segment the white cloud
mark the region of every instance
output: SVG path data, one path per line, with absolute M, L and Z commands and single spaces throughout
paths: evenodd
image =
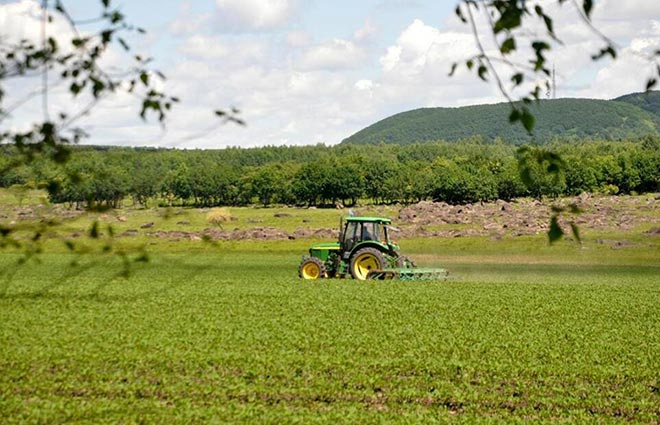
M 355 88 L 359 90 L 371 90 L 378 85 L 371 80 L 363 79 L 364 80 L 360 80 L 355 83 Z
M 170 23 L 169 30 L 173 35 L 179 35 L 194 34 L 199 32 L 209 24 L 212 20 L 212 15 L 208 13 L 190 16 L 186 10 L 182 16 Z
M 287 46 L 295 48 L 305 47 L 309 46 L 312 42 L 313 38 L 311 34 L 305 31 L 299 30 L 295 30 L 297 31 L 292 31 L 287 34 L 286 38 Z
M 367 19 L 362 27 L 355 31 L 354 38 L 357 42 L 361 42 L 366 41 L 374 37 L 377 32 L 377 29 L 370 19 Z
M 596 20 L 609 20 L 632 21 L 636 20 L 645 21 L 649 19 L 658 18 L 660 13 L 660 4 L 652 0 L 628 0 L 624 1 L 616 0 L 602 0 L 594 4 L 593 17 Z
M 297 1 L 293 0 L 216 0 L 218 24 L 217 31 L 222 32 L 237 32 L 266 31 L 280 28 L 288 22 L 295 13 L 297 9 Z
M 16 42 L 25 39 L 33 41 L 37 41 L 41 38 L 40 34 L 41 28 L 41 21 L 43 17 L 43 11 L 39 3 L 33 0 L 21 0 L 20 2 L 5 4 L 7 5 L 0 5 L 0 32 L 5 42 Z
M 442 32 L 438 29 L 424 24 L 421 20 L 417 19 L 401 33 L 394 45 L 388 47 L 386 54 L 379 59 L 383 69 L 384 77 L 391 78 L 405 82 L 419 82 L 423 83 L 430 82 L 424 78 L 434 80 L 444 80 L 453 62 L 462 61 L 475 53 L 474 40 L 470 34 L 454 32 Z
M 305 70 L 311 70 L 322 69 L 331 70 L 350 69 L 359 66 L 365 57 L 365 51 L 353 42 L 339 39 L 334 39 L 310 48 L 305 52 L 299 62 L 300 69 Z
M 267 46 L 260 42 L 255 40 L 242 40 L 230 43 L 220 37 L 214 36 L 193 35 L 184 40 L 179 49 L 182 57 L 194 61 L 200 61 L 203 63 L 211 62 L 224 69 L 231 68 L 236 68 L 261 63 L 267 56 Z

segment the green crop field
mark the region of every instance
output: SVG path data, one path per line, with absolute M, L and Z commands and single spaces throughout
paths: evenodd
M 458 279 L 446 282 L 413 282 L 332 280 L 312 282 L 297 279 L 297 261 L 312 240 L 222 242 L 216 245 L 189 241 L 152 243 L 150 262 L 136 265 L 129 280 L 117 276 L 122 263 L 111 255 L 84 256 L 72 267 L 74 256 L 54 249 L 19 267 L 17 254 L 4 253 L 0 258 L 0 414 L 3 423 L 188 423 L 193 422 L 328 423 L 523 421 L 620 422 L 660 422 L 660 243 L 657 237 L 639 237 L 620 251 L 587 238 L 583 246 L 565 243 L 550 248 L 542 236 L 494 241 L 476 238 L 405 240 L 400 245 L 424 265 L 446 265 Z
M 0 418 L 2 423 L 139 423 L 252 422 L 267 423 L 494 422 L 660 422 L 660 246 L 654 209 L 638 210 L 639 224 L 626 231 L 583 228 L 583 244 L 565 241 L 549 247 L 545 235 L 402 239 L 400 247 L 423 267 L 447 267 L 454 279 L 441 282 L 418 282 L 334 280 L 302 281 L 296 276 L 300 257 L 317 238 L 257 239 L 207 241 L 173 236 L 175 231 L 207 228 L 209 209 L 125 209 L 103 214 L 74 213 L 49 206 L 39 191 L 15 194 L 0 190 L 0 214 L 7 222 L 28 223 L 54 218 L 62 223 L 43 233 L 45 251 L 22 263 L 23 255 L 6 244 L 0 254 Z M 242 230 L 265 226 L 291 232 L 302 226 L 314 229 L 335 227 L 342 210 L 231 208 L 224 228 Z M 132 263 L 128 279 L 119 252 L 133 252 L 128 258 L 136 259 L 144 246 L 150 261 Z M 365 207 L 363 214 L 397 217 L 396 207 Z M 99 240 L 82 237 L 98 219 Z M 26 242 L 30 225 L 15 236 Z M 68 250 L 62 241 L 74 241 L 76 249 Z M 129 236 L 108 237 L 135 229 Z M 465 224 L 441 225 L 453 230 Z M 152 231 L 167 231 L 163 238 Z

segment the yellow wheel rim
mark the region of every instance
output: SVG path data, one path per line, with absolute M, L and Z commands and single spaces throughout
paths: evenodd
M 354 265 L 354 269 L 356 273 L 357 278 L 361 280 L 366 280 L 368 275 L 369 271 L 374 270 L 380 270 L 380 264 L 377 258 L 373 255 L 369 253 L 365 253 L 356 258 Z
M 320 269 L 316 263 L 312 262 L 309 262 L 303 266 L 302 271 L 302 275 L 304 279 L 318 279 L 320 275 Z

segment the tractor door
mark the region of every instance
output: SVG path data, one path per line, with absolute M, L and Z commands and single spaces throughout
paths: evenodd
M 347 222 L 346 227 L 343 233 L 343 238 L 341 242 L 342 252 L 346 253 L 350 253 L 352 249 L 359 240 L 360 233 L 359 225 L 362 223 L 352 222 Z

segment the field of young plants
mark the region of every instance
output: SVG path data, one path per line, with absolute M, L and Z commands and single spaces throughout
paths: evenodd
M 121 259 L 111 254 L 75 255 L 56 245 L 22 266 L 17 263 L 21 255 L 5 250 L 0 255 L 0 411 L 3 423 L 125 423 L 258 422 L 262 423 L 484 421 L 659 422 L 660 410 L 660 238 L 637 230 L 630 233 L 586 234 L 582 245 L 566 241 L 550 247 L 544 235 L 500 238 L 478 237 L 404 239 L 400 243 L 404 251 L 424 266 L 446 266 L 457 279 L 444 282 L 416 282 L 331 280 L 310 282 L 297 279 L 299 256 L 317 239 L 220 241 L 214 244 L 194 240 L 138 239 L 148 245 L 150 262 L 134 264 L 130 278 L 120 277 Z M 316 213 L 330 224 L 329 211 L 305 210 L 305 220 L 313 220 Z M 603 238 L 625 244 L 602 243 Z

